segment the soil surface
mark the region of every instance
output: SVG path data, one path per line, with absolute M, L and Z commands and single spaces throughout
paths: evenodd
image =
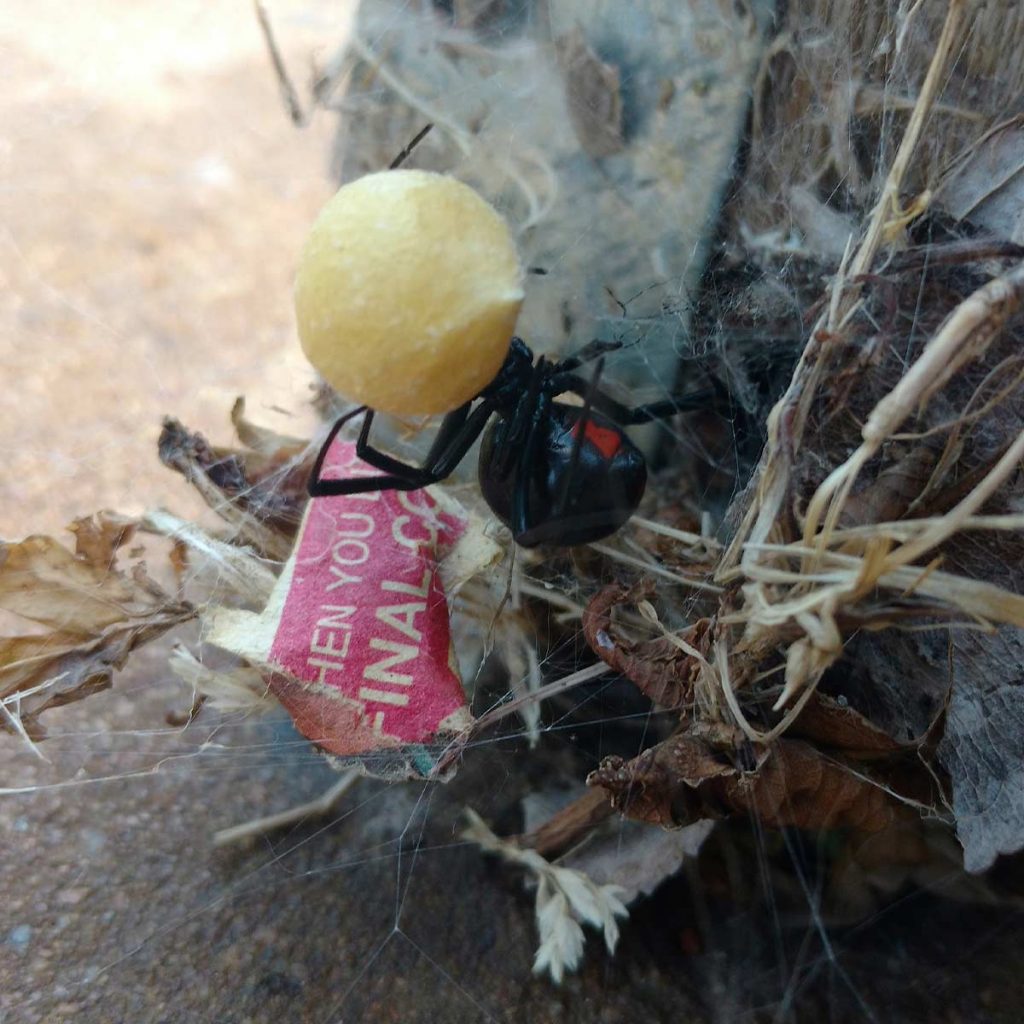
M 159 504 L 190 512 L 199 505 L 154 456 L 162 415 L 171 414 L 217 441 L 230 439 L 228 412 L 236 395 L 246 394 L 253 417 L 295 432 L 309 429 L 312 419 L 294 422 L 307 404 L 312 376 L 294 337 L 290 287 L 297 253 L 314 212 L 332 191 L 326 164 L 333 123 L 324 115 L 300 131 L 286 117 L 250 5 L 211 5 L 197 2 L 75 5 L 47 0 L 30 6 L 6 5 L 0 15 L 4 84 L 0 100 L 0 276 L 0 362 L 10 395 L 0 408 L 0 537 L 60 531 L 72 517 L 103 506 L 135 513 Z M 337 4 L 278 4 L 281 35 L 299 59 L 339 38 L 346 20 Z

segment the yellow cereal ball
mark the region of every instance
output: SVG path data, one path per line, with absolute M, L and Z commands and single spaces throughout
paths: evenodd
M 320 212 L 304 248 L 296 277 L 295 300 L 299 335 L 305 355 L 328 383 L 348 399 L 394 415 L 442 414 L 475 397 L 494 377 L 504 361 L 523 297 L 523 275 L 511 234 L 503 218 L 471 188 L 447 176 L 415 170 L 395 170 L 372 174 L 342 187 Z

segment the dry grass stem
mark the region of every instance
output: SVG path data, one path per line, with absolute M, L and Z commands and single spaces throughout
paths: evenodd
M 549 699 L 584 683 L 599 677 L 611 671 L 610 667 L 600 661 L 560 679 L 544 685 L 520 697 L 499 705 L 478 718 L 474 724 L 472 734 L 477 735 L 504 718 L 514 713 L 520 713 L 524 705 Z
M 664 568 L 652 559 L 645 559 L 630 555 L 617 549 L 603 544 L 593 543 L 589 545 L 591 549 L 615 561 L 641 569 L 646 573 L 695 589 L 712 593 L 720 593 L 722 588 L 701 578 L 687 576 Z
M 192 566 L 196 569 L 201 568 L 217 581 L 218 587 L 227 589 L 257 606 L 262 607 L 268 599 L 277 577 L 269 567 L 269 563 L 257 555 L 255 551 L 216 539 L 196 525 L 162 510 L 155 510 L 145 514 L 139 528 L 183 543 L 201 565 Z
M 214 847 L 222 847 L 298 824 L 308 819 L 323 816 L 331 812 L 341 798 L 361 778 L 361 773 L 353 768 L 344 773 L 332 786 L 319 797 L 307 802 L 274 814 L 261 817 L 215 832 L 213 838 Z
M 958 307 L 896 386 L 875 406 L 862 430 L 863 442 L 844 463 L 835 468 L 820 486 L 808 505 L 804 526 L 804 540 L 809 546 L 818 535 L 818 546 L 823 546 L 833 531 L 858 474 L 886 440 L 894 434 L 906 418 L 917 411 L 967 363 L 980 357 L 1003 329 L 1008 318 L 1019 309 L 1024 293 L 1024 267 L 1024 263 L 1009 273 L 981 287 Z
M 229 669 L 215 669 L 203 663 L 181 643 L 176 643 L 172 649 L 168 663 L 171 671 L 189 687 L 195 696 L 208 700 L 213 707 L 225 713 L 263 714 L 281 708 L 262 674 L 252 666 L 242 666 Z

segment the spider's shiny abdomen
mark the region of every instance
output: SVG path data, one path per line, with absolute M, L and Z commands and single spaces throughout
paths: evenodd
M 480 446 L 479 477 L 482 493 L 495 514 L 512 529 L 517 543 L 526 547 L 548 544 L 567 546 L 598 540 L 618 530 L 635 511 L 644 493 L 647 474 L 643 455 L 615 423 L 593 409 L 582 423 L 583 437 L 577 462 L 573 467 L 573 451 L 583 409 L 555 402 L 542 426 L 534 457 L 524 462 L 524 443 L 511 438 L 512 422 L 504 418 L 495 420 L 486 431 Z M 514 497 L 520 472 L 530 477 L 526 489 L 525 528 L 517 529 Z

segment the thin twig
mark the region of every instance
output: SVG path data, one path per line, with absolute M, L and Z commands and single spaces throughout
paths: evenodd
M 603 662 L 599 662 L 545 685 L 521 697 L 497 706 L 477 719 L 472 728 L 470 735 L 474 736 L 485 730 L 504 718 L 519 711 L 525 704 L 543 701 L 610 672 L 612 668 Z
M 277 43 L 269 15 L 262 0 L 253 0 L 256 15 L 278 82 L 280 92 L 292 122 L 298 127 L 303 127 L 307 121 L 307 117 L 298 98 L 298 94 L 289 75 Z
M 213 844 L 218 847 L 228 845 L 253 836 L 262 835 L 297 823 L 309 818 L 327 814 L 360 777 L 360 773 L 353 768 L 344 773 L 338 781 L 320 796 L 310 801 L 274 814 L 251 820 L 216 832 L 213 837 Z
M 944 25 L 919 95 L 877 202 L 863 240 L 851 264 L 850 274 L 855 277 L 868 272 L 873 264 L 887 224 L 897 207 L 900 188 L 932 108 L 963 20 L 965 0 L 950 0 Z
M 679 584 L 712 593 L 722 593 L 722 588 L 705 580 L 688 576 L 666 569 L 660 565 L 625 553 L 619 550 L 603 544 L 591 543 L 590 548 L 607 557 L 643 570 L 652 574 Z
M 710 553 L 720 552 L 723 548 L 722 544 L 713 538 L 678 529 L 657 521 L 634 515 L 629 521 L 630 525 L 642 528 L 656 534 L 674 539 L 691 547 L 703 547 Z
M 353 33 L 349 45 L 401 99 L 411 109 L 420 113 L 426 121 L 438 126 L 450 136 L 464 156 L 469 156 L 472 150 L 472 140 L 470 134 L 461 126 L 415 93 L 383 60 L 358 34 Z

